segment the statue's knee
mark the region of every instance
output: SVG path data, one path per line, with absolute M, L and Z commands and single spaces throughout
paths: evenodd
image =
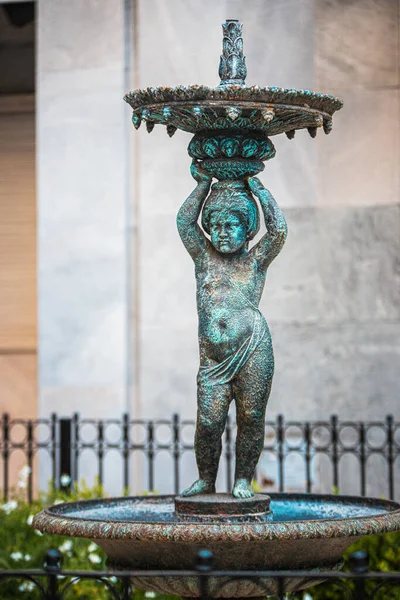
M 198 427 L 202 434 L 208 437 L 217 435 L 221 435 L 221 431 L 223 431 L 225 423 L 220 419 L 214 415 L 210 416 L 206 415 L 199 415 L 198 420 Z

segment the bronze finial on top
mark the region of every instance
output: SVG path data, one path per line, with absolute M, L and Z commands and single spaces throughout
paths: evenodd
M 237 20 L 229 19 L 222 25 L 223 31 L 223 52 L 220 58 L 219 73 L 221 81 L 219 87 L 229 85 L 237 85 L 244 86 L 247 74 L 247 70 L 243 53 L 242 24 Z

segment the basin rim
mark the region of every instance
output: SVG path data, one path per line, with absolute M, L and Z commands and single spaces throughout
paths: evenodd
M 151 105 L 179 102 L 192 102 L 201 103 L 209 101 L 231 102 L 256 102 L 270 104 L 285 104 L 295 107 L 302 108 L 306 107 L 325 112 L 330 116 L 342 108 L 343 104 L 342 100 L 332 95 L 308 90 L 289 88 L 282 88 L 274 86 L 262 87 L 257 85 L 249 86 L 232 85 L 213 87 L 209 87 L 204 85 L 194 84 L 195 85 L 170 87 L 164 86 L 153 88 L 137 89 L 125 94 L 124 99 L 134 110 Z
M 184 522 L 142 522 L 102 521 L 64 516 L 61 511 L 72 507 L 76 508 L 100 503 L 125 502 L 130 500 L 145 501 L 173 501 L 174 496 L 140 496 L 89 500 L 55 505 L 46 509 L 34 517 L 32 526 L 44 533 L 87 538 L 91 539 L 130 540 L 154 542 L 211 543 L 231 541 L 256 542 L 309 539 L 357 537 L 400 530 L 400 504 L 387 500 L 350 496 L 271 493 L 271 500 L 320 501 L 363 504 L 367 507 L 380 506 L 386 508 L 388 512 L 380 515 L 349 518 L 310 520 L 281 522 L 228 524 L 224 523 L 207 524 Z

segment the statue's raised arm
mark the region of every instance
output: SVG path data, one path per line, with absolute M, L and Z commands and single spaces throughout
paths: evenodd
M 264 216 L 267 232 L 251 250 L 253 254 L 259 262 L 262 268 L 267 268 L 272 261 L 280 252 L 285 242 L 287 235 L 287 224 L 283 214 L 271 193 L 266 189 L 258 178 L 254 177 L 248 180 L 249 186 L 251 191 L 259 200 Z
M 209 243 L 198 223 L 198 219 L 203 205 L 210 189 L 211 181 L 211 176 L 205 171 L 199 168 L 194 161 L 191 166 L 191 173 L 194 179 L 198 182 L 197 186 L 185 201 L 178 212 L 177 219 L 177 228 L 182 241 L 186 249 L 193 259 L 196 260 L 206 248 Z

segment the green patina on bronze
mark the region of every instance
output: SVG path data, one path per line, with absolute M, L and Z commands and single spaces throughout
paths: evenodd
M 211 177 L 194 162 L 191 171 L 198 184 L 179 210 L 177 220 L 178 230 L 185 247 L 194 261 L 197 286 L 197 302 L 199 325 L 200 367 L 197 380 L 198 392 L 197 396 L 198 410 L 195 447 L 199 478 L 183 495 L 215 492 L 215 483 L 221 451 L 221 441 L 231 400 L 235 399 L 238 430 L 236 445 L 236 468 L 233 495 L 239 498 L 252 497 L 251 481 L 264 443 L 265 411 L 271 388 L 274 366 L 271 336 L 266 322 L 258 307 L 261 297 L 268 267 L 280 251 L 286 239 L 287 229 L 284 217 L 272 196 L 257 179 L 221 181 L 213 185 L 210 193 Z M 249 243 L 259 230 L 259 212 L 253 194 L 259 199 L 268 232 L 249 250 Z M 201 212 L 203 228 L 208 238 L 198 224 Z

